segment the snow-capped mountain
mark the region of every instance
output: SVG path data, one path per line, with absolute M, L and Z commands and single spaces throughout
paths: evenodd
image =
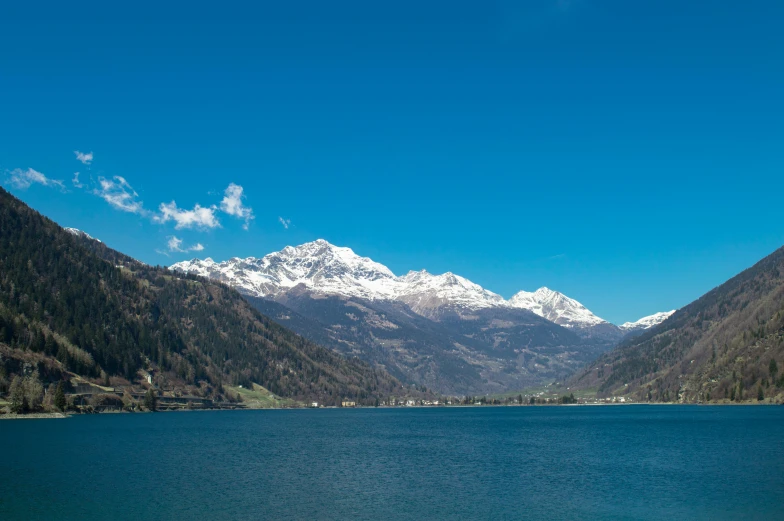
M 406 303 L 416 312 L 426 315 L 435 308 L 447 305 L 473 309 L 507 305 L 503 298 L 462 277 L 449 273 L 434 275 L 424 270 L 417 272 L 412 271 L 401 277 L 396 276 L 385 266 L 353 252 L 350 248 L 338 247 L 320 239 L 295 247 L 288 247 L 260 258 L 233 258 L 218 264 L 209 258 L 202 260 L 197 259 L 175 263 L 170 269 L 217 279 L 229 284 L 246 294 L 257 297 L 275 297 L 288 290 L 300 286 L 316 293 L 331 294 L 375 300 L 398 300 Z
M 660 312 L 642 318 L 634 322 L 627 322 L 618 327 L 625 332 L 638 331 L 648 329 L 661 323 L 675 313 L 676 310 L 672 310 L 667 312 Z
M 174 264 L 170 269 L 217 279 L 233 286 L 243 293 L 258 297 L 274 297 L 283 292 L 300 285 L 312 291 L 323 293 L 374 299 L 383 298 L 393 298 L 398 279 L 388 268 L 369 259 L 357 255 L 349 248 L 338 247 L 320 239 L 295 247 L 289 246 L 278 252 L 272 253 L 260 258 L 249 257 L 245 259 L 234 258 L 218 263 L 209 258 L 203 260 L 195 259 Z
M 533 292 L 520 291 L 509 300 L 509 306 L 527 309 L 557 324 L 570 328 L 576 327 L 581 328 L 589 327 L 609 323 L 595 315 L 579 302 L 547 287 L 543 287 Z
M 99 240 L 94 238 L 85 232 L 81 230 L 75 228 L 69 227 L 65 227 L 64 229 L 73 235 L 84 238 L 97 241 L 98 242 L 102 242 Z
M 357 297 L 374 301 L 382 300 L 403 302 L 418 314 L 431 318 L 441 315 L 445 311 L 473 311 L 490 308 L 526 309 L 561 326 L 580 331 L 584 335 L 592 336 L 597 335 L 612 339 L 621 335 L 621 331 L 615 326 L 595 315 L 579 302 L 560 293 L 544 287 L 532 292 L 521 291 L 508 300 L 464 278 L 449 272 L 437 275 L 423 271 L 412 271 L 402 276 L 396 276 L 389 268 L 368 258 L 359 256 L 349 248 L 335 246 L 324 240 L 320 239 L 294 247 L 289 246 L 280 251 L 262 257 L 234 258 L 218 263 L 209 258 L 181 262 L 171 265 L 170 269 L 216 279 L 231 285 L 246 295 L 275 299 L 296 288 L 319 294 Z
M 431 316 L 438 310 L 445 307 L 454 307 L 474 310 L 491 307 L 504 307 L 508 304 L 501 296 L 491 292 L 464 278 L 449 272 L 439 275 L 430 274 L 425 270 L 412 271 L 398 279 L 398 285 L 395 289 L 394 299 L 404 302 L 416 312 L 425 316 Z

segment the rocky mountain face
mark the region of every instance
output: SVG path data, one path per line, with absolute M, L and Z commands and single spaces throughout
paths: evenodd
M 635 337 L 626 339 L 616 348 L 602 356 L 570 380 L 572 387 L 595 388 L 603 395 L 628 395 L 640 400 L 672 402 L 729 401 L 784 401 L 784 313 L 784 248 L 781 248 L 755 265 Z
M 385 266 L 355 254 L 351 249 L 334 246 L 322 239 L 257 258 L 234 258 L 218 263 L 210 259 L 185 261 L 170 266 L 173 270 L 219 280 L 238 289 L 262 312 L 311 340 L 330 347 L 348 356 L 357 356 L 384 368 L 402 380 L 452 394 L 489 393 L 521 388 L 565 376 L 613 346 L 624 334 L 620 328 L 597 317 L 578 302 L 545 287 L 532 293 L 520 292 L 509 301 L 454 273 L 435 275 L 423 270 L 397 276 Z

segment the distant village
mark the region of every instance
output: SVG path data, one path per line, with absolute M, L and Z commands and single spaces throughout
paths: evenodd
M 559 396 L 550 391 L 499 397 L 494 396 L 436 397 L 427 398 L 404 396 L 399 397 L 393 396 L 370 403 L 360 403 L 356 398 L 344 397 L 337 402 L 327 404 L 314 401 L 303 403 L 291 400 L 285 401 L 259 386 L 254 386 L 264 391 L 269 399 L 265 404 L 247 397 L 259 390 L 243 389 L 242 385 L 232 389 L 237 392 L 224 389 L 221 401 L 189 393 L 188 389 L 167 387 L 164 381 L 151 371 L 140 371 L 139 378 L 135 384 L 117 386 L 102 385 L 74 375 L 68 380 L 44 387 L 34 372 L 22 379 L 20 384 L 12 387 L 4 406 L 0 402 L 0 415 L 7 413 L 69 412 L 74 413 L 124 412 L 225 409 L 298 408 L 421 407 L 478 406 L 592 405 L 633 403 L 625 397 L 595 398 L 576 397 L 572 394 Z

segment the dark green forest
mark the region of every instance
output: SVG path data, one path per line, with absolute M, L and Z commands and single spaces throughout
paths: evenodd
M 570 385 L 597 388 L 600 395 L 629 394 L 642 401 L 684 402 L 715 401 L 780 401 L 784 395 L 784 376 L 778 369 L 784 362 L 784 248 L 780 248 L 766 258 L 677 312 L 669 320 L 639 336 L 628 340 L 604 355 L 571 380 Z
M 164 268 L 147 266 L 90 239 L 72 235 L 0 188 L 0 341 L 16 351 L 37 353 L 57 361 L 62 369 L 94 379 L 122 378 L 131 382 L 139 378 L 139 371 L 152 368 L 168 378 L 219 396 L 224 384 L 250 386 L 252 381 L 281 396 L 336 404 L 343 396 L 368 404 L 397 390 L 401 385 L 386 373 L 355 359 L 346 359 L 295 334 L 260 314 L 233 289 L 216 282 L 170 272 Z M 5 383 L 14 368 L 7 365 Z

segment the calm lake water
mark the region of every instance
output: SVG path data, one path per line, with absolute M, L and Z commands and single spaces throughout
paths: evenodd
M 251 520 L 266 519 L 638 519 L 780 519 L 784 510 L 784 407 L 621 406 L 617 407 L 541 407 L 200 412 L 82 416 L 63 420 L 0 421 L 0 476 L 0 519 L 117 520 L 179 519 Z

